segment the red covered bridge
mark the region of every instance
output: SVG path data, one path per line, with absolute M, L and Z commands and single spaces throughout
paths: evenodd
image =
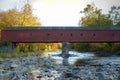
M 11 42 L 18 43 L 30 43 L 47 42 L 120 42 L 120 27 L 93 27 L 95 28 L 91 27 L 11 27 L 7 28 L 2 29 L 1 34 L 1 40 L 9 39 Z

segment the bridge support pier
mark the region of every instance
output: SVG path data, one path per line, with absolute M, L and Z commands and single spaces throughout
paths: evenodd
M 62 45 L 62 54 L 68 54 L 69 51 L 68 46 L 69 43 L 67 42 L 63 42 Z
M 68 44 L 70 43 L 66 42 L 63 42 L 62 45 L 62 53 L 63 61 L 63 65 L 69 65 L 69 60 L 68 62 L 69 56 L 69 51 Z

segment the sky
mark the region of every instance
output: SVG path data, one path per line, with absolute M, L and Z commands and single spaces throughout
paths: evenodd
M 78 24 L 78 23 L 80 19 L 82 15 L 83 17 L 83 14 L 80 14 L 80 10 L 81 11 L 85 8 L 87 4 L 90 4 L 94 2 L 95 6 L 99 8 L 100 9 L 102 9 L 102 12 L 107 14 L 110 9 L 111 6 L 116 5 L 114 6 L 119 6 L 120 4 L 120 0 L 29 0 L 29 2 L 32 6 L 33 12 L 34 15 L 38 17 L 43 26 L 76 26 L 77 28 Z M 5 11 L 13 8 L 18 9 L 22 8 L 23 2 L 24 1 L 25 3 L 25 0 L 0 0 L 0 11 Z

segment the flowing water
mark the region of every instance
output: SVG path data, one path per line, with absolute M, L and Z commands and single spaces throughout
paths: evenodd
M 52 51 L 48 52 L 50 53 L 49 57 L 53 59 L 54 59 L 57 64 L 62 64 L 63 60 L 66 60 L 64 59 L 68 60 L 69 65 L 70 64 L 73 64 L 76 60 L 81 59 L 86 59 L 91 58 L 95 56 L 94 53 L 88 52 L 81 52 L 73 51 L 69 51 L 69 57 L 65 58 L 64 58 L 61 56 L 60 56 L 62 52 L 63 51 L 59 50 L 57 51 Z

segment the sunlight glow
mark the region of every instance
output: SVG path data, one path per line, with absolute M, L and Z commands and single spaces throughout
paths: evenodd
M 76 0 L 72 1 L 74 0 L 68 1 L 70 0 L 63 0 L 65 1 L 61 0 L 45 0 L 43 1 L 37 1 L 33 3 L 34 13 L 36 15 L 40 17 L 40 21 L 42 22 L 43 26 L 78 26 L 78 22 L 80 18 L 80 13 L 79 15 L 80 10 L 82 10 L 84 6 L 83 4 L 80 4 L 84 2 L 80 2 L 83 0 Z
M 114 2 L 111 0 L 104 0 L 106 1 L 101 0 L 34 0 L 33 2 L 32 0 L 32 5 L 34 10 L 33 11 L 34 14 L 40 18 L 40 22 L 41 22 L 43 26 L 78 26 L 78 23 L 82 15 L 81 16 L 80 11 L 82 11 L 87 4 L 91 4 L 94 1 L 95 5 L 100 9 L 102 9 L 102 13 L 103 12 L 107 13 L 109 11 L 110 7 L 110 6 L 118 4 L 119 5 L 118 1 L 120 0 L 114 0 Z

